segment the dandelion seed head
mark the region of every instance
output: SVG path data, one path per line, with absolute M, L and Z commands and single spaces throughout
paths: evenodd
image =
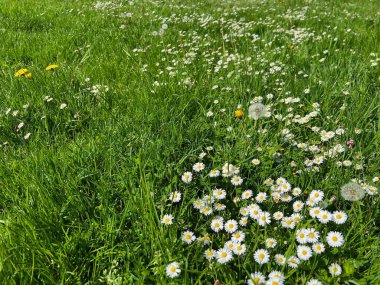
M 249 106 L 248 114 L 249 112 L 249 117 L 254 120 L 258 120 L 260 118 L 265 117 L 265 116 L 267 112 L 267 108 L 264 104 L 260 103 L 254 103 Z
M 365 192 L 363 188 L 360 184 L 352 182 L 351 182 L 342 186 L 340 191 L 342 198 L 348 201 L 358 201 L 364 198 L 365 194 Z

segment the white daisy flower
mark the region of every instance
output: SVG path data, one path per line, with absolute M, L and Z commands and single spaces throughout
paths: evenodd
M 286 257 L 284 255 L 280 254 L 276 254 L 274 258 L 276 263 L 279 265 L 284 265 L 286 262 Z
M 323 200 L 324 196 L 324 193 L 322 191 L 318 190 L 314 190 L 310 193 L 309 197 L 315 201 L 317 203 Z
M 173 278 L 177 277 L 181 273 L 181 269 L 179 268 L 179 264 L 176 262 L 174 262 L 167 265 L 166 270 L 166 275 L 171 278 Z
M 288 260 L 287 264 L 288 264 L 289 267 L 294 268 L 298 268 L 298 266 L 300 262 L 300 261 L 297 257 L 293 256 L 291 256 Z
M 267 240 L 266 238 L 265 245 L 266 243 L 266 248 L 275 248 L 277 244 L 277 243 L 276 239 L 272 238 L 268 238 Z
M 313 218 L 315 218 L 319 216 L 322 211 L 323 210 L 319 207 L 314 207 L 310 209 L 309 212 L 310 216 Z
M 279 221 L 280 220 L 283 218 L 284 214 L 281 212 L 278 211 L 274 213 L 273 216 L 274 219 Z
M 236 231 L 236 232 L 232 234 L 231 239 L 233 241 L 236 243 L 240 243 L 244 241 L 245 237 L 245 233 L 241 231 Z
M 232 254 L 230 250 L 224 248 L 220 248 L 216 253 L 215 257 L 219 263 L 223 264 L 229 262 L 231 259 L 232 261 Z
M 248 208 L 244 207 L 241 207 L 239 211 L 239 213 L 243 216 L 248 216 L 249 214 Z
M 165 214 L 167 215 L 164 215 L 161 221 L 162 224 L 167 225 L 171 225 L 173 222 L 173 216 L 169 214 Z
M 294 229 L 295 225 L 295 222 L 289 217 L 284 217 L 281 221 L 281 223 L 282 227 L 292 229 Z
M 203 200 L 199 199 L 195 200 L 193 203 L 193 207 L 196 209 L 200 210 L 205 206 L 205 202 Z
M 208 216 L 212 214 L 213 212 L 213 211 L 212 207 L 208 206 L 204 206 L 204 207 L 200 209 L 200 213 L 205 214 L 203 215 Z
M 299 223 L 302 219 L 303 217 L 298 213 L 293 213 L 290 217 L 295 223 Z
M 252 164 L 256 166 L 260 164 L 260 160 L 258 159 L 253 159 L 252 162 Z
M 334 231 L 330 231 L 327 235 L 326 239 L 329 246 L 334 247 L 341 247 L 344 243 L 344 239 L 343 235 L 339 232 Z
M 270 213 L 266 212 L 261 212 L 259 215 L 257 220 L 259 225 L 262 226 L 264 226 L 271 223 L 271 217 Z
M 238 174 L 240 171 L 240 167 L 232 165 L 230 165 L 231 167 L 230 166 L 230 171 L 234 174 Z
M 215 203 L 214 205 L 214 209 L 217 211 L 222 211 L 226 209 L 226 205 L 225 205 L 221 203 Z
M 275 203 L 278 203 L 281 198 L 281 194 L 277 192 L 272 192 L 271 195 L 272 198 Z
M 252 197 L 252 190 L 248 190 L 250 189 L 247 190 L 242 193 L 242 199 L 245 200 L 246 200 Z
M 269 252 L 267 250 L 263 249 L 259 249 L 255 251 L 254 256 L 255 261 L 259 264 L 263 264 L 268 263 L 269 259 Z
M 235 186 L 239 186 L 243 183 L 243 179 L 239 176 L 233 176 L 231 180 L 231 183 Z
M 325 210 L 322 210 L 318 216 L 317 219 L 318 217 L 319 222 L 323 223 L 324 224 L 325 224 L 332 220 L 332 216 L 331 213 Z
M 286 194 L 285 194 L 281 196 L 281 201 L 285 202 L 289 202 L 293 199 L 292 198 L 290 195 Z
M 348 167 L 350 167 L 352 164 L 352 162 L 348 160 L 346 160 L 342 162 L 343 166 Z
M 317 205 L 318 204 L 314 199 L 310 198 L 310 195 L 306 202 L 306 206 L 307 205 L 311 207 L 313 207 Z
M 249 214 L 252 219 L 258 219 L 258 218 L 262 211 L 261 211 L 260 207 L 256 204 L 251 204 L 249 207 Z
M 318 242 L 318 240 L 320 236 L 319 232 L 318 232 L 313 228 L 308 228 L 307 230 L 306 228 L 307 242 L 310 243 L 314 243 Z
M 255 200 L 259 203 L 261 203 L 266 200 L 267 196 L 268 195 L 264 192 L 259 192 L 255 198 Z
M 310 280 L 305 284 L 308 285 L 323 285 L 321 281 L 320 283 L 320 281 L 316 279 L 312 279 Z
M 234 241 L 230 240 L 231 241 L 227 241 L 224 245 L 223 248 L 224 248 L 231 251 L 232 252 L 236 244 Z
M 193 170 L 196 172 L 202 172 L 200 171 L 204 170 L 205 166 L 205 164 L 201 162 L 199 162 L 193 165 Z
M 226 221 L 225 225 L 224 226 L 224 227 L 226 231 L 226 232 L 231 233 L 235 232 L 238 228 L 238 223 L 234 220 L 231 219 L 231 220 Z
M 181 193 L 177 191 L 170 193 L 169 199 L 175 203 L 179 202 L 181 199 Z
M 195 239 L 195 237 L 194 233 L 190 231 L 185 231 L 187 232 L 184 232 L 182 236 L 182 240 L 188 244 L 192 243 Z
M 216 218 L 211 221 L 211 228 L 213 231 L 218 232 L 222 230 L 223 230 L 224 225 L 223 224 L 223 218 Z
M 247 282 L 248 285 L 260 285 L 264 284 L 266 278 L 265 277 L 262 273 L 258 272 L 254 272 L 256 273 L 251 273 L 251 274 L 248 281 Z
M 285 193 L 290 191 L 291 190 L 291 186 L 290 183 L 284 183 L 280 185 L 279 186 L 279 190 L 282 192 L 280 193 Z
M 378 188 L 374 186 L 368 186 L 367 190 L 366 188 L 366 193 L 369 195 L 374 196 L 372 195 L 377 195 L 378 193 Z
M 297 247 L 297 255 L 300 260 L 304 260 L 305 261 L 310 259 L 312 255 L 312 249 L 310 247 L 301 245 Z
M 296 239 L 299 244 L 306 244 L 308 241 L 307 233 L 306 229 L 299 229 L 301 230 L 297 230 L 296 235 Z
M 341 211 L 335 211 L 333 214 L 333 221 L 337 224 L 344 224 L 346 221 L 348 217 L 346 213 Z
M 279 271 L 271 271 L 268 276 L 269 279 L 276 279 L 280 281 L 280 282 L 284 282 L 285 281 L 285 277 L 284 274 Z
M 218 189 L 213 190 L 213 197 L 218 200 L 224 199 L 226 196 L 226 191 L 223 189 L 220 188 Z
M 220 176 L 220 171 L 216 169 L 212 170 L 211 170 L 209 174 L 210 177 L 216 177 Z
M 298 200 L 299 201 L 295 201 L 293 204 L 293 208 L 294 212 L 298 212 L 302 210 L 304 205 L 304 203 L 303 202 Z
M 243 227 L 245 227 L 246 226 L 248 222 L 248 218 L 246 217 L 242 217 L 239 222 L 239 225 Z
M 182 178 L 181 176 L 183 182 L 186 183 L 190 183 L 192 180 L 192 173 L 190 172 L 185 172 L 182 176 Z
M 269 278 L 265 283 L 265 285 L 283 285 L 284 283 L 284 281 L 279 280 L 281 279 L 275 278 Z
M 207 249 L 204 253 L 204 254 L 206 258 L 206 259 L 210 260 L 214 258 L 215 258 L 216 253 L 215 250 L 211 249 Z
M 233 250 L 234 254 L 239 255 L 243 255 L 246 251 L 246 246 L 244 244 L 236 243 L 235 242 L 235 246 Z
M 325 251 L 325 247 L 323 243 L 314 243 L 312 246 L 313 251 L 317 254 L 320 254 L 324 252 Z
M 332 276 L 337 276 L 341 275 L 342 271 L 342 269 L 340 265 L 336 263 L 332 263 L 328 268 L 329 271 Z

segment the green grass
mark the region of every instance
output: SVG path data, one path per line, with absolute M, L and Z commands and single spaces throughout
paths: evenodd
M 359 203 L 344 202 L 339 195 L 340 187 L 354 177 L 379 187 L 372 179 L 380 174 L 380 21 L 377 1 L 213 1 L 103 1 L 109 5 L 96 9 L 96 1 L 4 0 L 0 4 L 0 279 L 1 284 L 212 284 L 217 279 L 226 284 L 243 284 L 247 275 L 259 269 L 253 260 L 253 244 L 246 258 L 224 265 L 207 262 L 203 256 L 204 247 L 184 245 L 180 238 L 183 231 L 209 221 L 193 211 L 191 203 L 217 184 L 206 178 L 187 187 L 180 180 L 182 173 L 189 170 L 207 146 L 214 146 L 204 160 L 208 170 L 222 167 L 226 161 L 239 166 L 255 192 L 267 190 L 262 184 L 265 178 L 286 177 L 294 185 L 306 190 L 321 189 L 329 196 L 338 196 L 331 209 L 346 210 L 350 220 L 339 229 L 345 235 L 345 245 L 336 252 L 328 250 L 324 256 L 293 271 L 285 270 L 288 284 L 304 284 L 314 276 L 327 284 L 380 284 L 380 234 L 379 195 L 369 196 Z M 280 104 L 279 99 L 299 96 L 304 107 L 291 106 L 302 115 L 312 111 L 311 103 L 320 103 L 320 113 L 309 126 L 318 126 L 325 130 L 345 129 L 345 134 L 338 141 L 348 149 L 338 160 L 351 160 L 364 166 L 362 170 L 336 168 L 336 160 L 325 162 L 319 171 L 294 175 L 306 157 L 283 140 L 278 132 L 289 127 L 271 117 L 254 123 L 247 118 L 249 101 L 258 96 L 273 94 L 276 113 L 287 114 L 288 105 Z M 296 136 L 311 144 L 320 143 L 318 135 L 305 127 L 293 129 Z M 165 274 L 166 264 L 179 261 L 182 272 L 178 278 L 170 279 Z M 332 279 L 326 270 L 329 264 L 336 261 L 346 265 L 341 276 Z M 179 190 L 184 196 L 179 206 L 167 202 L 169 193 Z M 174 225 L 167 227 L 161 224 L 162 215 L 168 213 L 175 215 Z M 16 71 L 23 67 L 32 73 L 32 78 L 15 77 Z M 234 111 L 241 103 L 245 114 L 242 120 L 234 119 Z M 258 172 L 250 162 L 255 156 L 262 161 Z M 92 94 L 89 89 L 98 84 L 102 86 L 99 94 Z M 169 26 L 162 35 L 155 35 L 165 22 Z M 345 144 L 351 137 L 356 141 L 351 151 Z M 48 64 L 59 64 L 57 70 L 45 71 Z M 279 163 L 272 155 L 280 151 L 283 160 Z M 297 170 L 288 167 L 292 159 L 298 163 Z M 270 72 L 271 64 L 281 67 L 281 71 Z M 268 133 L 260 135 L 256 128 L 268 128 Z M 294 30 L 300 31 L 301 40 L 294 38 Z M 362 135 L 355 134 L 355 128 L 363 129 Z M 213 118 L 205 115 L 210 109 L 214 112 Z M 50 102 L 44 101 L 45 95 L 54 99 Z M 264 231 L 254 228 L 259 237 Z M 225 107 L 225 116 L 218 111 Z M 22 121 L 25 125 L 17 130 Z

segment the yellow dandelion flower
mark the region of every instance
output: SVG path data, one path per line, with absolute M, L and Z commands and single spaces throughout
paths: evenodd
M 237 110 L 236 109 L 234 113 L 235 117 L 235 118 L 240 119 L 242 119 L 243 115 L 244 117 L 244 112 L 242 110 L 238 109 Z
M 58 66 L 57 64 L 53 64 L 46 67 L 47 72 L 49 70 L 53 70 L 59 67 Z
M 30 71 L 28 74 L 27 72 L 24 76 L 25 78 L 30 79 L 32 77 L 32 73 Z
M 25 68 L 18 70 L 15 74 L 16 77 L 19 77 L 24 75 L 27 71 L 27 69 Z

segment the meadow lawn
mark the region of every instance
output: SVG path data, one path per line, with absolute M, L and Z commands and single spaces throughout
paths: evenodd
M 312 1 L 243 0 L 134 0 L 2 0 L 0 7 L 0 284 L 221 284 L 380 285 L 380 199 L 378 193 L 380 169 L 380 3 L 375 0 Z

